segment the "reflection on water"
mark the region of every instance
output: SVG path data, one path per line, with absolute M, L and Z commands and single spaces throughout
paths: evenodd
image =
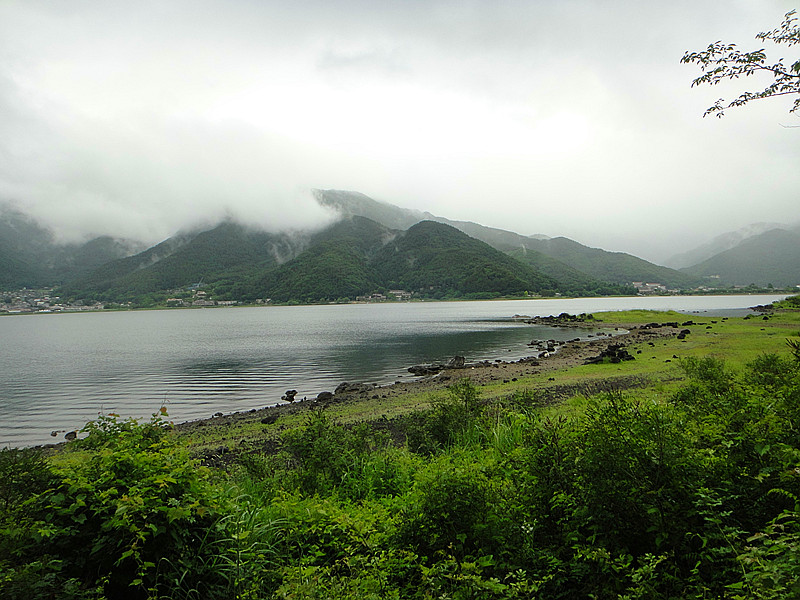
M 500 358 L 512 361 L 529 355 L 527 343 L 535 339 L 567 340 L 576 337 L 575 329 L 555 329 L 510 321 L 513 314 L 544 315 L 633 308 L 672 308 L 688 310 L 733 309 L 771 302 L 774 297 L 634 298 L 326 306 L 72 314 L 0 318 L 0 446 L 51 443 L 50 431 L 75 429 L 104 411 L 145 418 L 165 404 L 176 421 L 206 417 L 216 412 L 247 410 L 279 402 L 286 389 L 297 389 L 300 397 L 334 389 L 342 380 L 383 384 L 408 377 L 409 365 L 444 361 L 461 354 L 469 361 Z

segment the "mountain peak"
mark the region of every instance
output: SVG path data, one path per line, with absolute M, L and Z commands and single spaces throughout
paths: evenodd
M 682 269 L 696 265 L 718 254 L 734 248 L 747 239 L 777 228 L 785 228 L 785 226 L 774 222 L 755 222 L 736 230 L 723 233 L 717 236 L 710 241 L 688 251 L 674 255 L 664 262 L 667 266 L 677 269 Z

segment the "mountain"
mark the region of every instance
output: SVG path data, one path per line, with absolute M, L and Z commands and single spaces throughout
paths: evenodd
M 596 278 L 591 277 L 576 269 L 543 253 L 522 246 L 518 249 L 505 251 L 507 255 L 536 269 L 541 272 L 558 280 L 560 289 L 568 295 L 581 296 L 624 295 L 636 295 L 636 289 L 629 284 L 618 284 Z
M 0 214 L 0 289 L 15 289 L 23 287 L 38 287 L 44 285 L 47 280 L 47 271 L 38 259 L 41 249 L 52 244 L 51 238 L 48 233 L 20 214 L 8 211 Z
M 607 295 L 633 293 L 632 281 L 656 282 L 679 288 L 693 287 L 697 281 L 692 275 L 661 267 L 630 255 L 589 248 L 567 238 L 523 235 L 469 222 L 454 221 L 376 201 L 360 193 L 335 190 L 317 190 L 317 201 L 343 215 L 339 221 L 319 231 L 269 233 L 227 221 L 205 231 L 185 231 L 133 256 L 118 239 L 100 238 L 68 251 L 62 248 L 43 261 L 31 251 L 19 251 L 20 241 L 34 236 L 23 230 L 26 223 L 16 223 L 15 235 L 0 236 L 0 253 L 7 271 L 25 275 L 29 281 L 63 281 L 59 293 L 67 299 L 117 302 L 132 301 L 145 306 L 173 295 L 190 298 L 189 288 L 202 284 L 215 299 L 250 300 L 261 298 L 302 302 L 348 298 L 391 289 L 405 289 L 423 297 L 490 297 L 528 292 L 579 295 Z M 114 253 L 122 258 L 109 260 Z
M 697 278 L 682 272 L 654 264 L 629 254 L 620 252 L 611 252 L 596 248 L 587 247 L 564 236 L 545 240 L 532 240 L 528 243 L 530 247 L 565 263 L 573 268 L 585 273 L 591 273 L 595 278 L 614 283 L 623 284 L 635 281 L 661 283 L 670 288 L 691 288 L 697 285 Z
M 104 264 L 143 250 L 143 245 L 133 241 L 103 236 L 81 243 L 65 244 L 56 242 L 51 232 L 17 211 L 6 209 L 0 211 L 0 289 L 10 289 L 48 287 L 65 283 L 81 277 Z
M 489 246 L 448 225 L 430 221 L 421 221 L 404 230 L 392 229 L 365 217 L 345 217 L 321 231 L 289 235 L 250 230 L 238 224 L 227 222 L 207 231 L 184 234 L 169 239 L 139 254 L 103 265 L 89 275 L 64 287 L 60 293 L 67 298 L 109 301 L 134 301 L 141 305 L 152 303 L 157 295 L 186 293 L 187 288 L 202 282 L 206 292 L 218 299 L 254 301 L 260 298 L 269 298 L 277 302 L 306 302 L 333 301 L 397 289 L 403 289 L 428 298 L 459 297 L 473 298 L 526 293 L 552 293 L 566 289 L 562 282 Z
M 344 298 L 354 299 L 358 296 L 370 294 L 385 287 L 381 278 L 370 263 L 376 252 L 389 240 L 395 236 L 396 232 L 364 217 L 348 217 L 310 237 L 308 248 L 293 259 L 266 273 L 256 280 L 251 288 L 239 290 L 239 295 L 245 299 L 268 298 L 280 302 L 304 302 L 333 301 Z
M 558 281 L 470 236 L 449 225 L 431 221 L 423 221 L 414 225 L 381 248 L 372 262 L 388 287 L 405 289 L 434 296 L 461 294 L 491 294 L 504 295 L 521 293 L 526 291 L 552 293 L 561 288 Z
M 541 235 L 527 236 L 470 222 L 455 221 L 378 202 L 360 193 L 335 190 L 319 190 L 316 197 L 322 205 L 331 207 L 346 215 L 359 215 L 371 218 L 385 225 L 418 222 L 423 218 L 447 224 L 497 249 L 531 265 L 560 281 L 572 281 L 574 290 L 584 292 L 612 284 L 628 286 L 634 281 L 657 282 L 672 288 L 692 288 L 700 283 L 692 276 L 667 267 L 663 267 L 625 253 L 608 251 L 588 247 L 564 237 L 550 238 Z M 599 293 L 621 293 L 605 291 Z
M 341 215 L 347 217 L 355 216 L 366 217 L 391 229 L 404 230 L 423 220 L 438 220 L 435 216 L 425 212 L 401 208 L 391 204 L 375 200 L 359 192 L 336 190 L 314 190 L 313 193 L 318 203 L 325 207 L 331 208 Z
M 429 221 L 418 222 L 405 231 L 391 229 L 364 217 L 348 217 L 311 237 L 308 248 L 293 259 L 268 272 L 253 282 L 249 289 L 224 290 L 229 295 L 246 299 L 267 298 L 280 302 L 311 302 L 340 300 L 392 289 L 403 289 L 428 298 L 459 297 L 493 297 L 502 295 L 559 290 L 559 282 L 473 238 L 448 225 Z
M 721 234 L 710 241 L 686 252 L 674 255 L 664 263 L 668 266 L 675 269 L 683 269 L 700 263 L 718 254 L 735 247 L 748 238 L 759 235 L 771 230 L 785 227 L 777 223 L 760 222 L 751 224 L 738 230 Z
M 204 281 L 211 282 L 227 278 L 247 277 L 252 270 L 268 270 L 298 253 L 305 244 L 305 238 L 284 233 L 276 234 L 250 229 L 226 220 L 210 230 L 180 233 L 139 254 L 106 264 L 85 277 L 65 286 L 61 291 L 63 296 L 116 301 L 128 300 L 133 297 L 185 287 Z
M 579 295 L 606 295 L 632 293 L 631 280 L 654 281 L 685 288 L 694 278 L 625 254 L 588 248 L 565 238 L 542 239 L 465 222 L 420 218 L 431 215 L 378 202 L 356 192 L 326 190 L 317 192 L 318 201 L 342 214 L 341 220 L 318 232 L 270 233 L 252 230 L 230 221 L 207 231 L 182 233 L 136 255 L 102 265 L 93 272 L 64 286 L 61 292 L 66 298 L 122 302 L 132 300 L 147 304 L 183 289 L 202 282 L 216 299 L 253 301 L 262 297 L 282 302 L 328 301 L 365 295 L 390 289 L 404 289 L 425 297 L 490 297 L 528 292 Z
M 686 273 L 696 277 L 702 277 L 716 285 L 725 286 L 757 284 L 760 288 L 771 284 L 777 287 L 786 287 L 800 284 L 800 232 L 796 229 L 783 229 L 777 228 L 749 237 L 731 249 L 722 252 L 696 265 L 683 269 Z

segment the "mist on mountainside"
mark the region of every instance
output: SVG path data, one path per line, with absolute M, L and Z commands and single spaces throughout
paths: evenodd
M 750 224 L 737 230 L 723 233 L 696 247 L 669 257 L 663 264 L 672 268 L 679 269 L 699 264 L 715 255 L 735 247 L 747 239 L 764 233 L 771 230 L 781 228 L 786 229 L 787 227 L 778 223 L 770 222 L 759 222 Z

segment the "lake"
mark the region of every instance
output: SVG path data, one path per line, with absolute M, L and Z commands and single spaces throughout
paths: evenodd
M 698 296 L 514 300 L 505 301 L 357 304 L 322 306 L 260 307 L 25 315 L 0 317 L 0 447 L 33 445 L 63 441 L 63 431 L 77 430 L 100 413 L 114 412 L 123 416 L 148 417 L 164 405 L 175 422 L 276 404 L 287 389 L 298 389 L 298 398 L 332 390 L 342 381 L 384 384 L 412 378 L 406 369 L 411 365 L 445 361 L 457 354 L 470 360 L 515 360 L 532 354 L 526 343 L 536 339 L 572 340 L 579 334 L 573 329 L 527 325 L 510 319 L 515 315 L 537 316 L 630 309 L 677 310 L 689 313 L 745 314 L 750 306 L 769 303 L 786 296 L 764 296 Z

